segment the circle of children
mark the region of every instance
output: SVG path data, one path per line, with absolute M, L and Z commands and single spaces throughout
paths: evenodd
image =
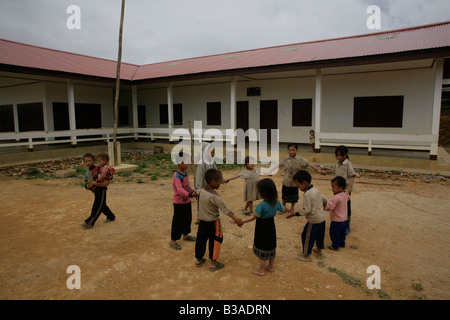
M 324 211 L 329 211 L 331 222 L 329 233 L 332 244 L 326 248 L 336 251 L 345 246 L 346 235 L 350 232 L 350 221 L 351 217 L 350 198 L 354 179 L 356 174 L 348 157 L 348 149 L 344 146 L 337 147 L 335 151 L 337 162 L 330 170 L 319 169 L 304 158 L 298 155 L 298 144 L 288 144 L 288 155 L 279 162 L 279 167 L 284 169 L 284 178 L 282 182 L 282 202 L 278 200 L 277 188 L 273 180 L 269 178 L 260 179 L 260 172 L 255 168 L 252 157 L 245 157 L 245 169 L 234 177 L 225 179 L 214 163 L 215 150 L 212 144 L 203 143 L 204 162 L 197 167 L 195 189 L 190 186 L 187 170 L 190 162 L 190 156 L 181 152 L 177 158 L 178 167 L 173 177 L 173 216 L 172 220 L 170 248 L 180 250 L 181 246 L 178 242 L 181 238 L 185 241 L 195 242 L 195 266 L 200 267 L 206 262 L 205 255 L 208 246 L 210 264 L 209 271 L 215 271 L 223 268 L 224 264 L 218 261 L 223 237 L 221 220 L 219 219 L 220 211 L 231 218 L 231 222 L 240 227 L 244 224 L 256 220 L 254 235 L 253 252 L 259 260 L 259 267 L 251 272 L 257 275 L 265 275 L 266 271 L 273 272 L 276 253 L 277 241 L 274 217 L 279 213 L 287 213 L 287 219 L 297 216 L 304 216 L 307 221 L 301 234 L 302 246 L 302 255 L 297 258 L 302 261 L 312 261 L 311 255 L 313 251 L 320 256 L 325 247 L 324 240 L 326 229 L 325 223 L 326 217 Z M 116 220 L 114 215 L 106 204 L 106 190 L 115 172 L 114 168 L 108 165 L 109 157 L 104 153 L 97 156 L 98 166 L 95 166 L 95 157 L 91 154 L 86 154 L 82 159 L 88 169 L 85 176 L 85 188 L 92 191 L 95 197 L 90 216 L 81 225 L 86 229 L 92 228 L 102 212 L 107 216 L 106 223 Z M 245 205 L 242 211 L 247 217 L 242 219 L 235 215 L 225 204 L 217 192 L 220 186 L 238 178 L 245 179 L 243 194 Z M 333 173 L 335 177 L 331 180 L 331 188 L 334 196 L 328 201 L 317 188 L 313 186 L 310 173 L 302 168 L 309 167 L 321 174 Z M 192 210 L 190 200 L 197 197 L 198 217 L 196 222 L 198 229 L 196 237 L 191 236 Z M 303 193 L 303 202 L 301 210 L 295 212 L 294 208 L 299 199 L 299 188 Z M 253 201 L 263 199 L 253 211 Z

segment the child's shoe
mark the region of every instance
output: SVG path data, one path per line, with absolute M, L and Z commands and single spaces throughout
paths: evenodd
M 87 229 L 91 229 L 94 227 L 91 225 L 89 225 L 85 222 L 84 222 L 80 225 L 84 228 Z

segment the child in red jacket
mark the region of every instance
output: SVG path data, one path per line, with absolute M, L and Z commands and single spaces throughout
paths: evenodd
M 180 239 L 183 234 L 183 240 L 194 242 L 195 238 L 189 235 L 191 231 L 192 214 L 191 203 L 191 197 L 197 197 L 197 194 L 190 185 L 187 170 L 189 167 L 188 161 L 190 156 L 182 152 L 180 152 L 177 159 L 178 165 L 177 170 L 174 174 L 173 181 L 173 186 L 174 194 L 173 201 L 174 211 L 171 229 L 171 238 L 170 247 L 176 250 L 180 250 L 182 246 L 176 241 Z

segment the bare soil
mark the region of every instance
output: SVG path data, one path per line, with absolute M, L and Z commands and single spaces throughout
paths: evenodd
M 230 223 L 227 217 L 223 216 L 224 239 L 220 260 L 226 267 L 216 272 L 209 272 L 207 263 L 199 269 L 194 266 L 194 243 L 180 241 L 183 250 L 177 251 L 169 248 L 171 222 L 173 213 L 171 177 L 135 180 L 119 178 L 109 187 L 107 203 L 117 216 L 117 221 L 105 224 L 103 215 L 92 230 L 83 229 L 79 224 L 89 215 L 94 195 L 82 187 L 80 178 L 54 179 L 22 179 L 0 176 L 0 258 L 0 299 L 229 299 L 233 300 L 312 299 L 450 299 L 450 223 L 448 219 L 450 204 L 450 188 L 447 181 L 416 179 L 400 179 L 396 176 L 372 176 L 363 174 L 356 182 L 352 198 L 352 230 L 347 239 L 347 247 L 337 252 L 326 249 L 322 257 L 313 256 L 313 263 L 302 262 L 296 259 L 302 249 L 300 235 L 306 221 L 302 216 L 286 220 L 284 214 L 276 217 L 278 244 L 274 272 L 261 277 L 250 272 L 259 265 L 251 250 L 255 224 L 247 224 L 240 228 Z M 219 189 L 219 193 L 231 209 L 241 217 L 243 180 L 238 179 Z M 380 266 L 381 273 L 381 290 L 367 290 L 367 268 L 372 265 Z M 68 290 L 66 283 L 68 278 L 67 267 L 76 264 L 81 270 L 81 289 Z M 330 177 L 313 174 L 313 183 L 327 198 L 331 198 Z M 241 170 L 237 168 L 223 170 L 224 177 L 230 177 Z M 282 174 L 272 177 L 281 191 Z M 196 236 L 197 226 L 192 222 L 192 235 Z M 327 219 L 326 245 L 330 244 Z M 192 212 L 196 213 L 196 201 Z

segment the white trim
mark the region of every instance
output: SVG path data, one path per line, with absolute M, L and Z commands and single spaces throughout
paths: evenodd
M 167 86 L 167 95 L 168 113 L 168 124 L 169 128 L 172 128 L 173 126 L 173 83 L 171 82 L 169 82 Z
M 234 76 L 231 78 L 230 99 L 230 129 L 232 129 L 234 133 L 236 129 L 236 94 L 237 82 L 237 78 L 238 77 Z M 235 140 L 233 136 L 232 141 L 233 146 Z
M 138 103 L 137 98 L 138 100 L 137 93 L 137 87 L 138 86 L 134 85 L 132 87 L 132 106 L 133 124 L 133 128 L 136 129 L 138 128 Z M 135 135 L 134 138 L 137 139 L 137 134 L 135 131 Z
M 363 147 L 368 149 L 368 152 L 372 152 L 372 149 L 377 148 L 408 150 L 423 150 L 431 152 L 433 144 L 437 144 L 438 139 L 438 135 L 430 134 L 388 134 L 366 133 L 329 133 L 321 132 L 316 135 L 316 140 L 319 140 L 322 146 L 338 146 L 344 144 L 343 142 L 332 142 L 335 141 L 345 141 L 345 145 L 348 147 Z M 350 143 L 346 142 L 351 141 Z
M 76 123 L 75 108 L 74 91 L 74 87 L 73 80 L 69 79 L 67 79 L 67 85 L 68 99 L 69 119 L 69 125 L 70 131 L 72 131 L 76 130 Z M 71 137 L 72 145 L 76 145 L 76 136 L 72 135 Z

